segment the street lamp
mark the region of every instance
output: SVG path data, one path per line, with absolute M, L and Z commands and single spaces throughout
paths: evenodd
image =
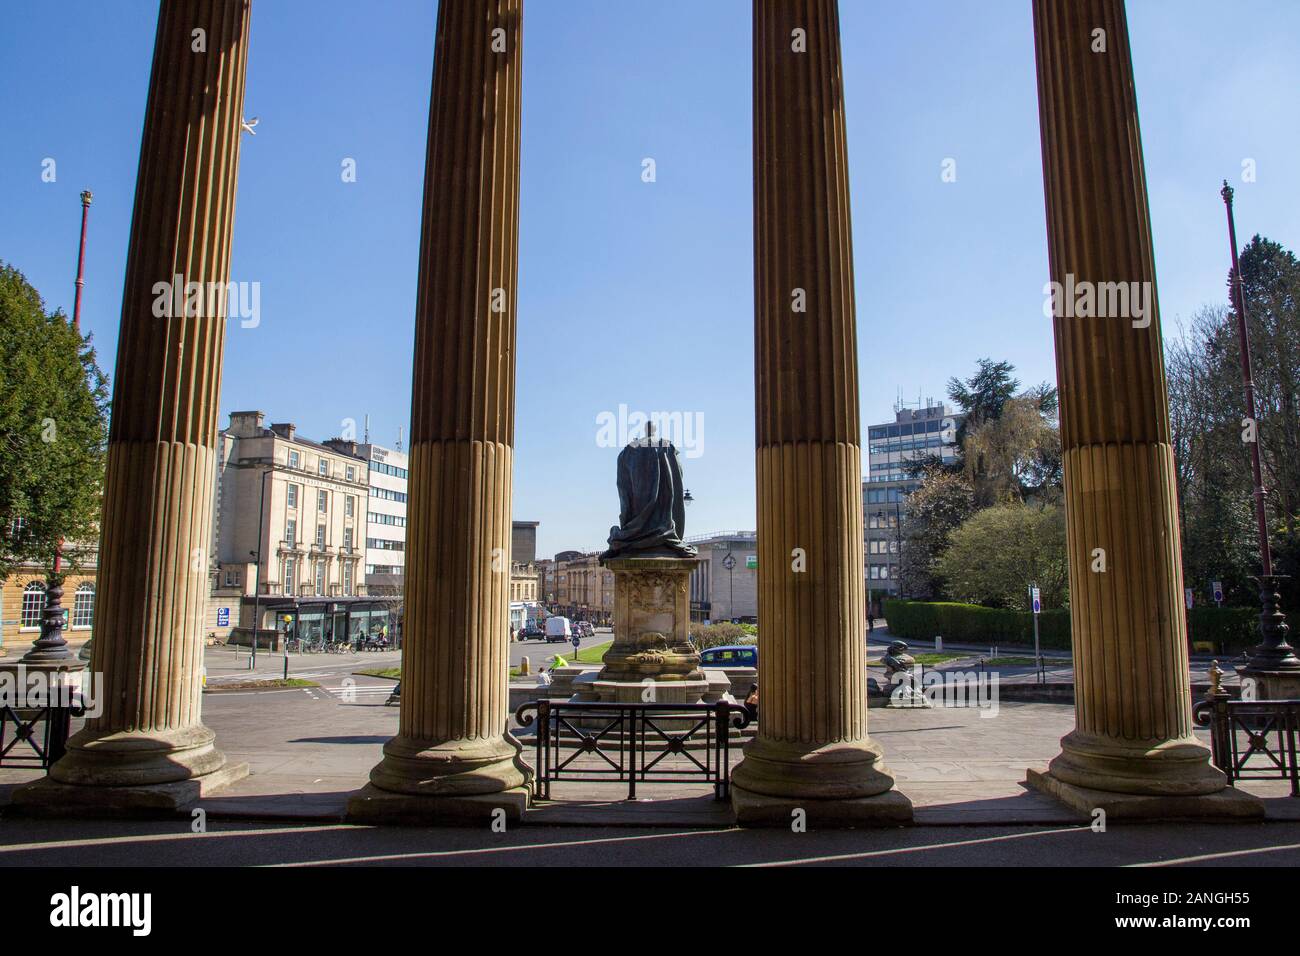
M 734 619 L 734 569 L 736 561 L 734 556 L 729 549 L 722 561 L 722 565 L 728 571 L 729 577 L 729 616 Z
M 1226 208 L 1233 274 L 1232 291 L 1235 301 L 1247 420 L 1243 424 L 1253 430 L 1250 446 L 1254 489 L 1255 512 L 1262 573 L 1259 580 L 1262 610 L 1260 617 L 1262 641 L 1251 651 L 1249 664 L 1243 670 L 1264 676 L 1271 672 L 1278 678 L 1286 678 L 1293 691 L 1285 696 L 1294 696 L 1296 678 L 1300 676 L 1300 663 L 1287 639 L 1289 628 L 1280 605 L 1279 587 L 1283 576 L 1273 574 L 1262 473 L 1247 321 L 1245 311 L 1244 290 L 1238 255 L 1233 208 L 1233 190 L 1224 179 L 1221 194 Z
M 263 558 L 263 537 L 262 532 L 264 520 L 264 513 L 266 482 L 265 478 L 273 473 L 274 463 L 273 460 L 268 466 L 267 470 L 262 473 L 260 485 L 261 489 L 259 505 L 259 519 L 257 537 L 257 550 L 248 554 L 255 557 L 254 592 L 254 601 L 251 646 L 251 659 L 250 670 L 255 670 L 256 666 L 259 623 L 258 617 L 260 609 L 260 575 Z

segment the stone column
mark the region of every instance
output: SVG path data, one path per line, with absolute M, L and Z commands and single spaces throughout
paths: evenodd
M 837 3 L 833 0 L 755 0 L 753 6 L 756 370 L 759 618 L 761 631 L 759 730 L 734 773 L 733 801 L 740 823 L 789 826 L 793 809 L 804 808 L 811 822 L 897 823 L 910 819 L 911 807 L 882 765 L 880 748 L 867 737 L 864 573 L 857 351 L 847 162 Z
M 228 283 L 248 40 L 249 0 L 189 0 L 161 4 L 138 172 L 115 372 L 99 557 L 95 639 L 89 674 L 103 677 L 102 713 L 89 719 L 45 781 L 15 795 L 16 804 L 173 807 L 247 772 L 246 765 L 229 766 L 200 717 L 203 618 L 206 606 L 225 296 L 209 297 L 209 289 Z M 178 276 L 181 283 L 202 283 L 202 296 L 171 295 Z
M 516 818 L 526 806 L 531 771 L 520 757 L 520 746 L 506 731 L 508 704 L 508 595 L 510 563 L 520 122 L 521 0 L 461 0 L 439 4 L 429 124 L 414 359 L 401 714 L 398 734 L 384 746 L 384 758 L 370 773 L 371 784 L 350 799 L 349 816 L 355 820 L 428 822 L 489 815 L 499 807 Z
M 1126 17 L 1123 0 L 1033 0 L 1049 252 L 1055 340 L 1063 447 L 1077 723 L 1046 773 L 1030 771 L 1029 782 L 1084 812 L 1099 808 L 1118 816 L 1258 815 L 1255 799 L 1230 789 L 1193 733 L 1177 505 L 1149 214 Z

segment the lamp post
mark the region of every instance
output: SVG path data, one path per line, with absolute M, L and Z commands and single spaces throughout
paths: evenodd
M 22 663 L 58 663 L 79 659 L 69 649 L 63 633 L 64 610 L 62 606 L 63 586 L 62 560 L 63 556 L 63 540 L 56 544 L 51 571 L 46 582 L 46 600 L 40 634 L 29 651 L 21 659 Z M 80 195 L 82 211 L 72 324 L 75 331 L 80 329 L 80 310 L 84 285 L 84 269 L 88 211 L 94 195 L 86 189 Z
M 734 619 L 734 569 L 736 561 L 734 556 L 729 549 L 722 561 L 723 567 L 728 571 L 729 577 L 729 617 Z
M 252 625 L 250 670 L 255 670 L 256 666 L 259 623 L 260 599 L 260 575 L 263 558 L 263 533 L 266 478 L 273 473 L 274 463 L 273 460 L 262 474 L 260 484 L 259 517 L 256 552 L 249 552 L 250 556 L 255 556 L 254 593 L 253 618 Z
M 1224 179 L 1220 195 L 1225 203 L 1233 274 L 1231 289 L 1234 300 L 1247 417 L 1242 426 L 1248 429 L 1254 487 L 1253 492 L 1262 572 L 1259 578 L 1261 606 L 1261 643 L 1252 650 L 1248 663 L 1241 673 L 1262 680 L 1270 697 L 1295 697 L 1300 689 L 1300 663 L 1287 639 L 1289 630 L 1280 602 L 1279 588 L 1282 577 L 1273 574 L 1262 472 L 1243 283 L 1238 256 L 1233 207 L 1233 190 Z

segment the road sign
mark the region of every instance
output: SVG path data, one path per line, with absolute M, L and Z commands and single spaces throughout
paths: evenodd
M 1216 604 L 1222 604 L 1224 595 L 1221 581 L 1212 581 L 1212 588 L 1213 598 Z
M 1037 615 L 1041 612 L 1041 608 L 1040 589 L 1036 586 L 1030 588 L 1033 613 Z
M 734 557 L 730 552 L 722 559 L 722 565 L 726 570 L 731 571 L 735 566 L 736 562 Z
M 1188 610 L 1192 609 L 1194 604 L 1194 597 L 1193 590 L 1189 588 L 1185 588 L 1185 605 Z
M 758 565 L 758 560 L 756 555 L 746 555 L 746 569 L 756 569 Z
M 221 627 L 229 626 L 230 622 L 230 611 L 229 607 L 223 606 L 217 608 L 216 626 Z
M 575 650 L 576 651 L 580 646 L 580 635 L 574 633 L 571 638 L 571 643 Z

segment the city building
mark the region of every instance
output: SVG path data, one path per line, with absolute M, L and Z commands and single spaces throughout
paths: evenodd
M 212 568 L 215 576 L 205 629 L 212 632 L 238 596 L 238 621 L 229 621 L 231 642 L 248 644 L 255 625 L 261 646 L 275 646 L 285 636 L 336 643 L 388 629 L 388 605 L 369 601 L 363 572 L 369 495 L 368 461 L 348 442 L 319 443 L 300 437 L 292 423 L 265 425 L 261 411 L 231 412 L 229 427 L 218 434 Z
M 407 514 L 408 458 L 405 452 L 369 443 L 357 446 L 357 454 L 368 461 L 368 502 L 365 549 L 365 577 L 368 594 L 375 596 L 401 597 L 404 590 L 404 575 Z
M 757 590 L 757 533 L 753 531 L 728 531 L 692 537 L 687 541 L 698 549 L 700 560 L 690 578 L 691 617 L 693 621 L 702 622 L 740 621 L 756 622 L 758 613 Z
M 927 457 L 937 458 L 946 464 L 954 463 L 957 455 L 956 432 L 963 416 L 955 413 L 944 403 L 925 402 L 914 408 L 899 402 L 895 407 L 894 421 L 868 426 L 868 474 L 863 483 L 864 537 L 868 599 L 878 616 L 882 598 L 899 596 L 899 572 L 906 496 L 919 486 L 919 481 L 908 474 L 905 464 Z
M 532 564 L 537 560 L 536 549 L 537 529 L 540 522 L 514 520 L 512 524 L 511 563 Z
M 555 613 L 577 620 L 586 620 L 600 626 L 612 624 L 614 604 L 614 575 L 599 564 L 599 551 L 565 551 L 557 554 L 554 559 L 544 559 L 536 563 L 541 600 Z

